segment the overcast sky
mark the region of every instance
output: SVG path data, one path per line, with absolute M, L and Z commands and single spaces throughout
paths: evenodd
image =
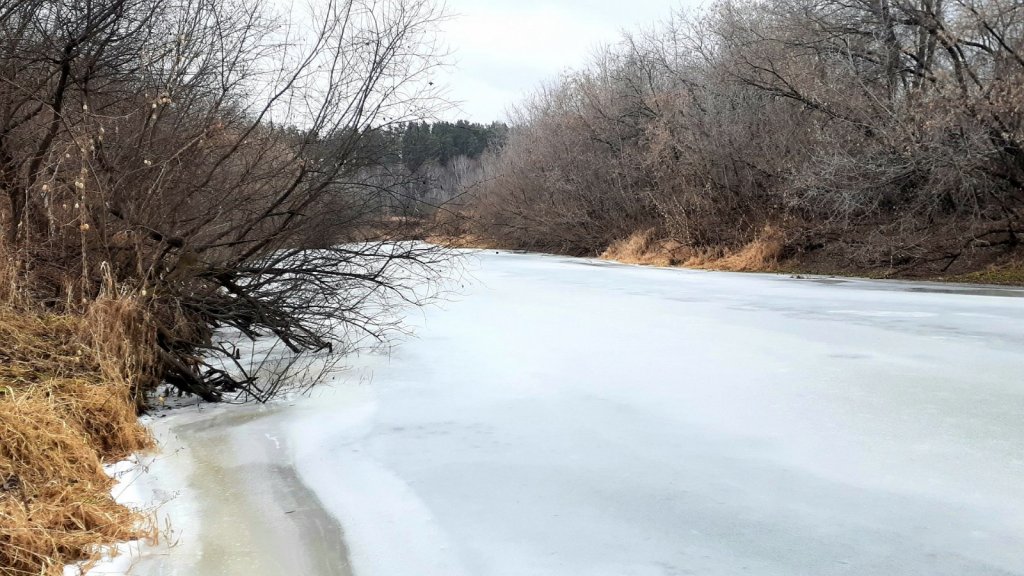
M 673 0 L 446 0 L 452 19 L 444 24 L 444 40 L 452 51 L 453 66 L 442 75 L 440 82 L 449 86 L 449 95 L 460 107 L 445 114 L 448 119 L 462 118 L 482 122 L 505 119 L 507 107 L 544 81 L 554 78 L 564 69 L 583 66 L 595 47 L 615 41 L 623 29 L 630 30 L 665 19 L 679 2 Z

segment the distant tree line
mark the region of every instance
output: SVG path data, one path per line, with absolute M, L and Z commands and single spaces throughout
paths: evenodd
M 486 150 L 500 148 L 507 138 L 508 126 L 503 123 L 495 122 L 487 125 L 461 120 L 455 122 L 438 121 L 433 123 L 423 122 L 411 122 L 397 129 L 401 142 L 401 154 L 402 162 L 408 170 L 415 172 L 425 165 L 434 163 L 445 166 L 453 159 L 462 156 L 472 159 L 478 159 Z
M 685 253 L 731 253 L 771 235 L 778 242 L 782 256 L 829 262 L 841 268 L 944 272 L 1013 253 L 1020 248 L 1024 213 L 1024 4 L 1017 0 L 720 0 L 697 15 L 678 14 L 658 27 L 628 36 L 597 54 L 587 69 L 569 73 L 522 104 L 503 151 L 487 161 L 476 193 L 464 208 L 469 232 L 504 245 L 579 254 L 597 254 L 616 241 L 645 230 L 674 242 Z
M 380 135 L 388 152 L 391 169 L 402 182 L 402 194 L 391 196 L 388 208 L 390 215 L 423 218 L 443 209 L 481 176 L 483 156 L 501 149 L 508 138 L 509 126 L 500 122 L 483 124 L 460 120 L 455 122 L 443 121 L 418 121 L 389 125 Z

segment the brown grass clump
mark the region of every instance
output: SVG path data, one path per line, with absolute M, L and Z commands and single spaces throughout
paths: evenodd
M 780 229 L 767 225 L 756 238 L 737 251 L 729 253 L 702 266 L 718 270 L 733 271 L 770 271 L 777 270 L 786 247 L 784 235 Z
M 5 566 L 3 574 L 61 574 L 65 563 L 96 558 L 104 546 L 142 536 L 137 513 L 117 504 L 109 494 L 113 481 L 103 472 L 102 465 L 105 459 L 92 443 L 90 435 L 64 416 L 73 406 L 63 406 L 59 395 L 15 392 L 0 400 L 0 432 L 5 440 L 0 452 L 0 477 L 3 481 L 3 489 L 0 493 L 0 565 Z M 137 435 L 129 430 L 128 437 Z
M 135 400 L 137 378 L 146 362 L 145 343 L 137 336 L 145 330 L 145 316 L 130 298 L 99 299 L 85 314 L 47 314 L 0 303 L 0 476 L 0 575 L 61 575 L 65 563 L 94 559 L 116 542 L 152 535 L 142 515 L 116 503 L 109 493 L 114 481 L 105 474 L 102 467 L 152 445 L 147 431 L 138 421 Z
M 626 238 L 612 243 L 600 258 L 633 264 L 660 266 L 673 266 L 680 265 L 685 267 L 729 271 L 770 271 L 778 269 L 786 247 L 785 239 L 781 230 L 767 225 L 755 239 L 738 250 L 733 251 L 722 247 L 714 247 L 701 250 L 691 249 L 676 241 L 657 238 L 655 229 L 640 230 Z
M 636 232 L 625 238 L 612 243 L 600 256 L 599 258 L 633 264 L 660 266 L 673 266 L 688 258 L 691 253 L 686 247 L 677 241 L 657 238 L 654 228 Z
M 144 398 L 144 391 L 152 389 L 160 382 L 154 371 L 157 361 L 154 348 L 149 344 L 156 341 L 156 328 L 151 318 L 135 298 L 102 296 L 90 304 L 79 326 L 81 340 L 86 342 L 94 365 L 108 381 L 117 382 L 141 403 Z

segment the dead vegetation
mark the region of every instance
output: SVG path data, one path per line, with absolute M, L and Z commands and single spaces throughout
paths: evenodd
M 145 330 L 145 316 L 134 299 L 125 295 L 99 298 L 82 314 L 52 314 L 18 304 L 15 292 L 6 292 L 0 310 L 0 439 L 0 573 L 12 575 L 58 575 L 66 563 L 94 560 L 114 542 L 154 536 L 145 516 L 116 503 L 109 493 L 114 482 L 102 468 L 152 444 L 148 431 L 137 420 L 136 395 L 148 361 L 146 341 L 137 337 L 140 330 Z
M 786 243 L 782 232 L 778 229 L 767 225 L 754 239 L 745 244 L 736 251 L 727 251 L 719 257 L 700 255 L 694 257 L 685 264 L 694 267 L 720 270 L 745 272 L 756 271 L 774 271 L 778 269 L 786 249 Z
M 423 239 L 430 243 L 450 248 L 463 249 L 499 249 L 504 247 L 499 243 L 486 237 L 470 234 L 450 234 L 438 233 L 428 235 Z
M 242 348 L 265 338 L 287 348 L 292 368 L 384 337 L 396 328 L 394 309 L 421 300 L 412 288 L 436 278 L 434 266 L 446 261 L 444 251 L 419 244 L 364 238 L 365 230 L 404 229 L 406 222 L 380 222 L 398 202 L 409 174 L 393 171 L 394 155 L 387 131 L 432 114 L 437 102 L 432 74 L 442 54 L 435 37 L 443 9 L 431 0 L 337 0 L 285 10 L 263 0 L 0 0 L 0 574 L 58 574 L 64 562 L 93 558 L 103 545 L 149 533 L 136 514 L 115 504 L 103 466 L 151 444 L 136 417 L 144 392 L 162 383 L 207 400 L 268 400 L 280 391 L 284 376 L 258 374 L 264 363 L 241 361 Z
M 981 270 L 951 277 L 946 279 L 955 282 L 963 282 L 981 284 L 1006 285 L 1024 286 L 1024 258 L 1016 260 L 990 265 Z
M 60 313 L 43 309 L 19 280 L 19 268 L 0 243 L 0 469 L 0 573 L 7 575 L 60 575 L 66 563 L 95 560 L 119 541 L 156 537 L 146 515 L 117 504 L 109 493 L 114 482 L 102 468 L 152 446 L 152 440 L 138 419 L 137 404 L 153 366 L 148 337 L 152 324 L 136 295 L 119 292 L 109 280 L 98 299 Z
M 692 256 L 689 249 L 677 241 L 657 238 L 657 231 L 654 227 L 632 234 L 626 238 L 614 242 L 599 256 L 605 259 L 634 264 L 657 266 L 669 266 L 678 265 L 689 261 Z
M 484 161 L 481 178 L 465 202 L 466 232 L 511 247 L 585 256 L 599 255 L 648 264 L 674 263 L 733 270 L 771 270 L 791 266 L 813 272 L 926 278 L 962 276 L 991 266 L 1004 267 L 1021 257 L 1024 204 L 1024 4 L 1010 0 L 894 1 L 717 0 L 698 12 L 679 12 L 661 25 L 630 34 L 595 54 L 590 67 L 568 72 L 520 105 L 505 148 Z
M 767 227 L 752 240 L 735 251 L 720 248 L 716 249 L 695 250 L 676 240 L 657 238 L 655 229 L 650 229 L 630 235 L 627 239 L 614 242 L 601 254 L 600 258 L 634 264 L 657 266 L 673 266 L 728 271 L 774 271 L 779 269 L 787 246 L 781 231 L 772 227 Z
M 394 130 L 433 112 L 437 90 L 429 80 L 441 57 L 435 36 L 442 9 L 430 0 L 331 0 L 286 11 L 264 0 L 19 0 L 0 4 L 0 231 L 33 300 L 55 310 L 77 308 L 96 299 L 108 278 L 143 295 L 155 327 L 148 336 L 158 365 L 155 375 L 181 390 L 211 401 L 240 398 L 267 400 L 277 391 L 237 362 L 237 347 L 216 336 L 218 330 L 279 340 L 296 356 L 348 348 L 343 333 L 382 339 L 391 326 L 376 302 L 405 298 L 410 269 L 425 270 L 442 258 L 433 249 L 366 240 L 364 231 L 405 225 L 385 220 L 405 192 L 411 174 L 395 169 Z

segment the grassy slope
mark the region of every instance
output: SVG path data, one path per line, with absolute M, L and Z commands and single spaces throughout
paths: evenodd
M 118 505 L 109 494 L 114 481 L 105 474 L 102 467 L 153 445 L 148 432 L 138 421 L 133 391 L 144 357 L 137 332 L 140 315 L 134 303 L 126 299 L 100 299 L 81 314 L 52 314 L 9 301 L 0 302 L 0 446 L 0 575 L 60 575 L 66 563 L 94 559 L 110 544 L 151 534 L 141 514 Z
M 625 239 L 612 243 L 599 258 L 632 264 L 659 266 L 675 266 L 710 270 L 752 272 L 770 272 L 796 274 L 813 274 L 858 277 L 940 281 L 961 283 L 1024 286 L 1024 256 L 1023 252 L 997 254 L 979 258 L 967 264 L 967 270 L 961 269 L 951 273 L 921 269 L 898 270 L 879 268 L 862 268 L 850 265 L 840 266 L 825 258 L 817 258 L 806 256 L 784 257 L 785 245 L 778 230 L 766 229 L 757 239 L 736 251 L 716 250 L 695 252 L 675 241 L 657 238 L 653 230 L 640 231 Z M 432 237 L 431 241 L 461 248 L 480 248 L 487 249 L 512 248 L 478 236 L 463 235 L 451 237 Z

